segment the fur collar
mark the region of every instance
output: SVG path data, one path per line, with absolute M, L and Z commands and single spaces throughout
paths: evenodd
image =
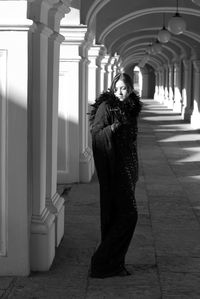
M 110 106 L 110 110 L 113 111 L 117 111 L 118 114 L 124 114 L 128 117 L 137 117 L 139 114 L 141 110 L 142 106 L 142 104 L 138 95 L 134 92 L 133 92 L 122 101 L 119 100 L 114 94 L 109 91 L 105 91 L 107 92 L 103 92 L 96 100 L 95 103 L 91 105 L 92 109 L 90 115 L 90 122 L 92 123 L 95 117 L 96 112 L 101 103 L 106 102 Z

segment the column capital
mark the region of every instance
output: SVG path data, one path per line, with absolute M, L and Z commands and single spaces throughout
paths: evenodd
M 88 56 L 92 58 L 97 58 L 99 56 L 101 48 L 101 46 L 97 45 L 92 45 L 88 50 Z
M 110 55 L 106 54 L 101 61 L 101 65 L 103 69 L 104 68 L 105 69 L 107 65 L 110 58 Z
M 193 64 L 194 68 L 197 73 L 200 73 L 200 60 L 193 60 Z
M 98 63 L 99 56 L 101 48 L 101 47 L 102 46 L 95 45 L 91 46 L 88 50 L 88 59 L 90 62 L 90 67 L 94 67 L 97 68 L 99 66 Z
M 33 33 L 35 33 L 39 35 L 43 35 L 47 37 L 48 39 L 52 34 L 53 36 L 54 31 L 49 28 L 45 25 L 40 23 L 33 23 L 30 28 L 30 31 Z
M 72 44 L 76 44 L 80 45 L 85 39 L 85 36 L 87 31 L 87 27 L 85 25 L 81 25 L 79 26 L 72 26 L 68 27 L 64 26 L 61 26 L 60 31 L 60 33 L 64 36 L 65 40 L 64 43 L 66 42 L 67 44 L 71 43 Z
M 112 68 L 115 62 L 115 57 L 109 55 L 109 57 L 106 65 L 105 66 L 107 71 L 110 72 L 112 71 Z
M 61 46 L 61 50 L 60 55 L 61 58 L 68 58 L 72 59 L 72 58 L 78 61 L 82 59 L 87 59 L 87 44 L 85 41 L 87 31 L 87 27 L 83 25 L 78 26 L 74 25 L 76 26 L 61 26 L 60 33 L 64 38 L 64 40 Z M 67 51 L 66 49 L 67 46 Z
M 70 12 L 70 8 L 71 2 L 73 0 L 28 0 L 27 14 L 27 18 L 30 19 L 36 23 L 40 23 L 44 24 L 48 27 L 55 31 L 59 32 L 60 25 L 60 21 L 64 16 L 65 14 Z
M 106 54 L 106 50 L 104 46 L 101 46 L 99 53 L 99 56 L 97 58 L 97 63 L 98 67 L 102 68 L 102 62 Z

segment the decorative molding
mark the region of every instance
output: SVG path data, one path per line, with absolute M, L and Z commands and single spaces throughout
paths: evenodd
M 70 42 L 77 44 L 81 44 L 85 39 L 85 36 L 87 31 L 87 27 L 83 25 L 79 25 L 81 26 L 72 26 L 68 27 L 64 26 L 61 26 L 60 31 L 60 33 L 64 36 L 65 40 L 63 43 L 67 42 L 66 43 L 68 44 Z
M 0 50 L 0 256 L 5 256 L 7 249 L 7 200 L 8 202 L 7 195 L 7 106 L 6 89 L 7 81 L 6 83 L 7 63 L 7 50 Z
M 60 26 L 60 21 L 64 16 L 66 14 L 70 12 L 70 8 L 71 2 L 73 0 L 39 0 L 41 1 L 35 0 L 28 0 L 27 18 L 31 20 L 36 23 L 41 23 L 45 25 L 55 31 L 59 32 Z
M 50 227 L 51 227 L 54 222 L 55 218 L 55 214 L 54 216 L 46 207 L 43 211 L 41 215 L 32 215 L 31 228 L 31 233 L 34 234 L 48 234 L 49 228 Z
M 38 215 L 33 215 L 32 218 L 30 232 L 31 232 L 30 241 L 30 266 L 32 271 L 45 271 L 49 270 L 54 258 L 55 254 L 55 217 L 46 207 L 42 214 L 37 216 Z
M 80 161 L 79 159 L 80 167 L 80 182 L 85 183 L 90 182 L 93 174 L 94 172 L 94 164 L 92 150 L 88 147 L 87 147 L 84 152 L 83 151 L 80 155 Z
M 64 42 L 64 36 L 56 32 L 54 32 L 50 37 L 51 40 L 59 44 L 59 45 Z
M 47 37 L 49 37 L 54 34 L 53 30 L 52 30 L 43 24 L 37 23 L 33 23 L 31 27 L 30 28 L 30 32 L 43 35 Z
M 55 215 L 55 228 L 56 246 L 58 246 L 59 245 L 64 233 L 64 216 L 63 214 L 65 199 L 56 192 L 52 198 L 46 198 L 46 204 L 47 208 L 50 212 L 50 213 Z
M 97 65 L 97 61 L 99 57 L 100 49 L 101 51 L 101 46 L 93 45 L 95 46 L 91 46 L 88 50 L 88 60 L 90 61 L 89 68 L 95 68 L 99 67 Z

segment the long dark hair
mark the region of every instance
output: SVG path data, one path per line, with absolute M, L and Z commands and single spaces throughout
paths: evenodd
M 126 86 L 127 88 L 128 96 L 133 90 L 133 81 L 129 75 L 125 73 L 119 73 L 114 76 L 116 77 L 114 77 L 110 87 L 110 92 L 114 93 L 115 92 L 115 88 L 116 84 L 119 80 L 122 80 Z
M 125 102 L 123 102 L 124 104 L 124 109 L 128 111 L 127 112 L 129 115 L 130 113 L 134 116 L 138 116 L 139 112 L 141 111 L 142 105 L 142 104 L 139 97 L 136 93 L 133 88 L 133 82 L 131 78 L 128 74 L 124 73 L 118 73 L 114 78 L 111 85 L 110 89 L 108 91 L 104 92 L 96 99 L 94 104 L 91 105 L 91 112 L 89 113 L 90 117 L 89 119 L 90 121 L 91 126 L 93 122 L 98 108 L 102 102 L 106 101 L 110 101 L 108 102 L 113 105 L 118 105 L 119 103 L 119 99 L 118 101 L 114 94 L 117 81 L 122 80 L 126 86 L 128 94 Z

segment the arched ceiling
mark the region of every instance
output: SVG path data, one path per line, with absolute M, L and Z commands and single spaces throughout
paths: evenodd
M 140 62 L 146 53 L 148 45 L 152 43 L 156 40 L 158 32 L 163 26 L 163 13 L 165 13 L 165 23 L 166 27 L 169 20 L 176 12 L 177 0 L 141 0 L 137 1 L 131 0 L 81 0 L 81 23 L 88 26 L 89 30 L 93 31 L 96 38 L 96 43 L 101 44 L 105 46 L 108 54 L 114 55 L 116 53 L 119 55 L 121 60 L 125 65 L 136 64 Z M 178 10 L 180 14 L 186 22 L 187 26 L 186 31 L 180 35 L 173 35 L 170 41 L 163 45 L 161 54 L 151 55 L 148 63 L 154 67 L 168 63 L 178 57 L 190 58 L 192 55 L 195 59 L 200 57 L 200 7 L 193 3 L 192 0 L 178 0 Z

